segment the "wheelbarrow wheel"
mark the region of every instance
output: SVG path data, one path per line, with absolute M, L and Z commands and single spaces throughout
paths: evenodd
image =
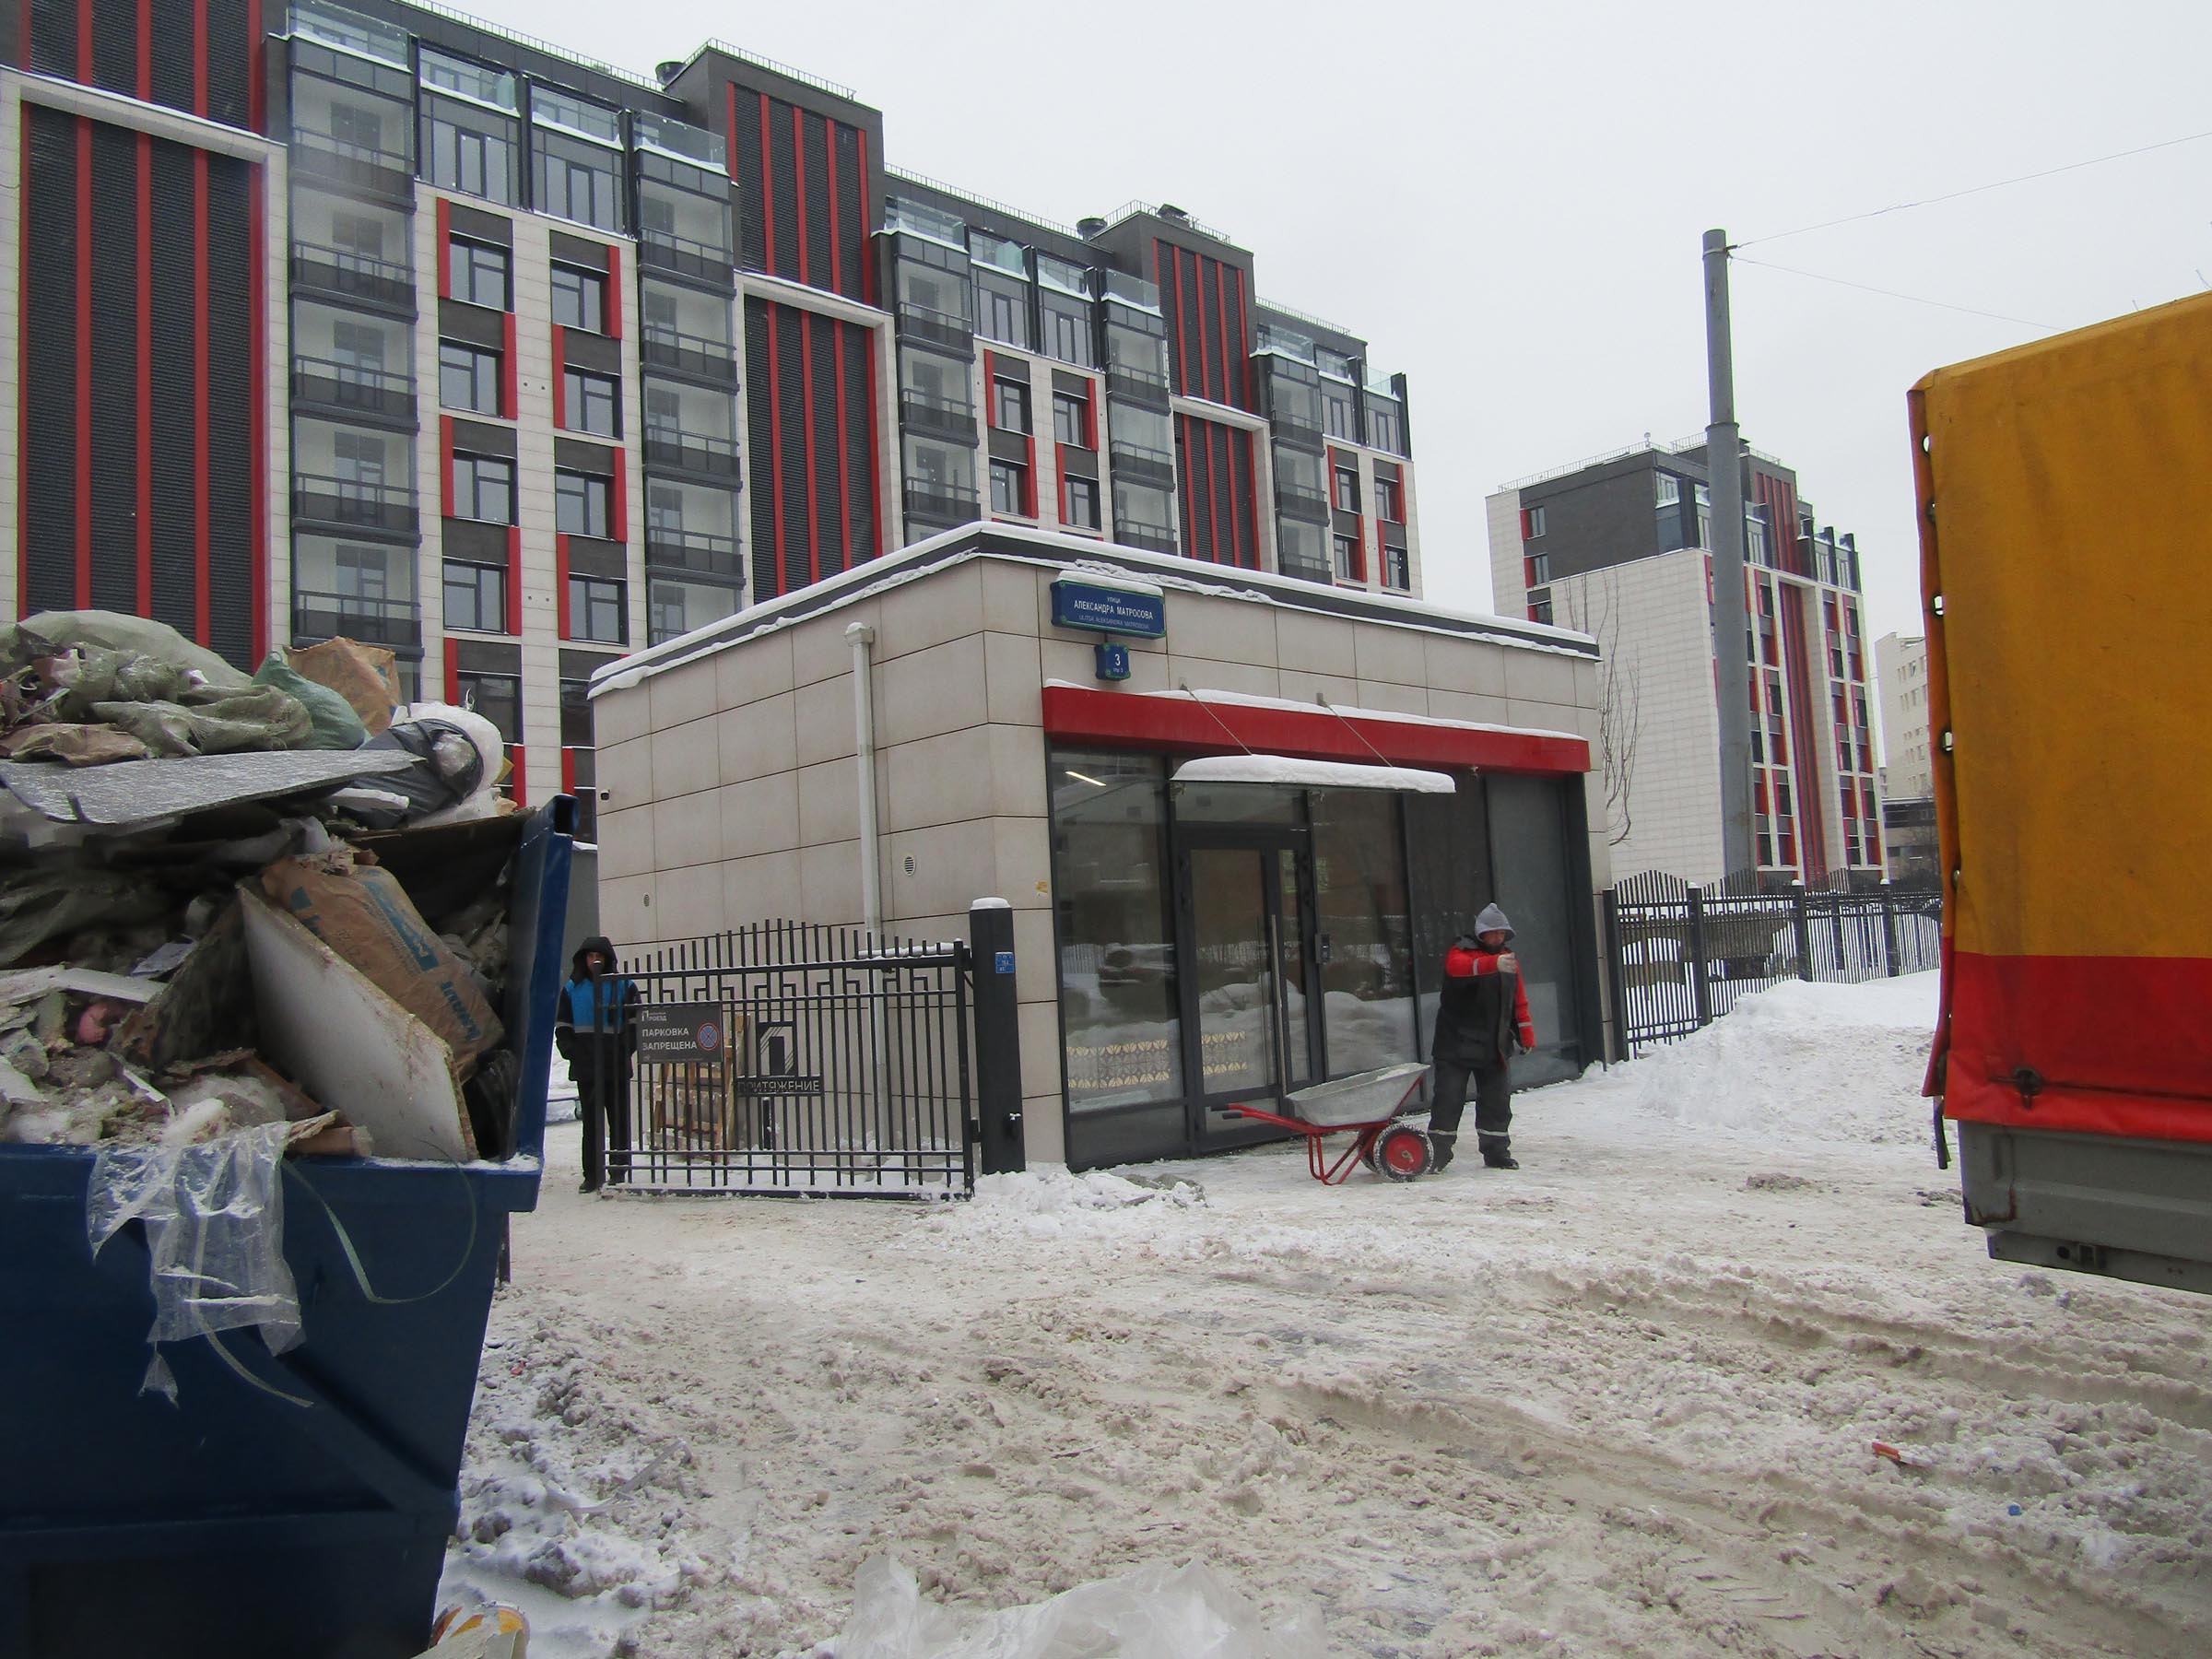
M 1430 1147 L 1427 1136 L 1419 1131 L 1406 1126 L 1398 1126 L 1388 1131 L 1377 1139 L 1374 1151 L 1374 1166 L 1389 1179 L 1400 1182 L 1410 1181 L 1428 1171 L 1432 1162 Z

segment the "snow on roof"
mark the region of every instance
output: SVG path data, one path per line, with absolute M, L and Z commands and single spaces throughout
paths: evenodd
M 974 559 L 988 558 L 1055 569 L 1083 579 L 1246 600 L 1474 640 L 1506 648 L 1590 659 L 1596 655 L 1596 641 L 1585 632 L 1482 613 L 1453 611 L 1405 595 L 1319 587 L 1298 577 L 1207 565 L 1179 555 L 1160 554 L 1082 536 L 1012 524 L 973 523 L 955 527 L 785 595 L 764 601 L 607 665 L 592 677 L 591 695 L 633 688 L 658 672 L 895 589 Z
M 1205 782 L 1223 784 L 1254 784 L 1329 789 L 1357 789 L 1444 794 L 1456 794 L 1456 782 L 1444 772 L 1384 765 L 1310 760 L 1277 755 L 1244 754 L 1209 757 L 1187 761 L 1177 767 L 1171 780 L 1175 782 Z

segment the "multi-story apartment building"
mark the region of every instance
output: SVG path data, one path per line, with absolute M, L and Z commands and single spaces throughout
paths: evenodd
M 159 617 L 244 665 L 274 644 L 347 634 L 394 647 L 421 693 L 470 702 L 501 727 L 523 799 L 593 782 L 587 677 L 600 665 L 971 520 L 1004 520 L 1330 584 L 1418 594 L 1421 582 L 1404 376 L 1378 374 L 1359 337 L 1259 299 L 1251 253 L 1177 208 L 1135 206 L 1067 228 L 888 168 L 881 114 L 848 90 L 714 42 L 644 78 L 444 11 L 381 0 L 82 0 L 71 6 L 23 1 L 1 47 L 0 175 L 18 187 L 20 210 L 5 215 L 9 387 L 0 387 L 0 513 L 18 547 L 0 565 L 0 612 L 98 606 Z
M 1924 636 L 1902 636 L 1891 632 L 1875 642 L 1881 729 L 1883 820 L 1891 871 L 1897 878 L 1934 883 L 1937 877 L 1938 853 L 1934 798 L 1927 653 Z
M 1488 499 L 1494 606 L 1502 612 L 1597 634 L 1607 656 L 1608 781 L 1616 876 L 1657 868 L 1696 882 L 1729 875 L 1723 848 L 1710 546 L 1710 477 L 1702 438 L 1663 448 L 1650 444 L 1508 486 Z M 1855 539 L 1818 525 L 1791 467 L 1748 449 L 1743 458 L 1747 611 L 1757 870 L 1768 879 L 1879 878 L 1885 869 Z

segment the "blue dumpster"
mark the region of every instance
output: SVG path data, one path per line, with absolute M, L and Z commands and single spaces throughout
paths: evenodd
M 454 1528 L 464 1441 L 507 1216 L 535 1208 L 539 1184 L 551 1019 L 559 979 L 574 803 L 564 795 L 534 815 L 523 830 L 513 884 L 507 1026 L 522 1065 L 512 1159 L 456 1168 L 342 1159 L 291 1160 L 285 1182 L 285 1252 L 300 1293 L 304 1342 L 273 1358 L 253 1331 L 228 1333 L 224 1344 L 256 1381 L 241 1379 L 203 1338 L 163 1347 L 179 1387 L 178 1404 L 139 1391 L 154 1311 L 142 1230 L 133 1222 L 94 1260 L 86 1237 L 85 1203 L 93 1155 L 77 1148 L 0 1146 L 0 1654 L 42 1659 L 146 1655 L 147 1659 L 400 1659 L 427 1646 L 445 1543 Z M 339 1225 L 361 1262 L 373 1300 L 347 1260 Z

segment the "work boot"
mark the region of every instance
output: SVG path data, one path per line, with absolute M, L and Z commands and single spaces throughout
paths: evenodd
M 1511 1153 L 1509 1142 L 1502 1136 L 1494 1137 L 1486 1135 L 1481 1137 L 1481 1151 L 1485 1166 L 1491 1169 L 1516 1170 L 1520 1167 Z
M 1430 1173 L 1441 1173 L 1453 1160 L 1455 1134 L 1430 1130 L 1428 1135 L 1431 1150 Z

